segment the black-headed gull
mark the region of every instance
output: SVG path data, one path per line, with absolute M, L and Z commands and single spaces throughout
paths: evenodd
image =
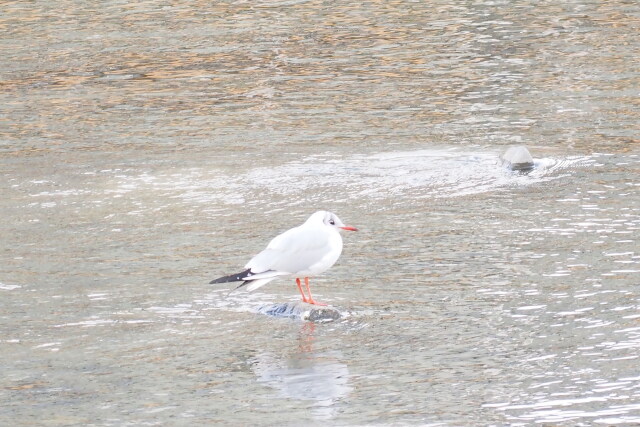
M 312 304 L 324 305 L 313 300 L 309 286 L 309 277 L 319 275 L 333 266 L 338 259 L 342 251 L 343 245 L 340 230 L 358 231 L 355 227 L 347 226 L 333 213 L 325 211 L 318 211 L 311 215 L 304 224 L 288 230 L 274 238 L 263 251 L 252 258 L 245 266 L 245 270 L 239 273 L 222 277 L 211 281 L 210 284 L 240 281 L 244 282 L 235 289 L 247 285 L 247 290 L 252 291 L 281 276 L 293 275 L 296 279 L 296 283 L 302 296 L 302 301 Z M 308 294 L 308 298 L 302 289 L 301 278 L 304 278 L 305 285 Z

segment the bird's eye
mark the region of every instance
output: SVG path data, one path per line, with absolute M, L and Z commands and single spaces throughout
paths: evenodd
M 332 225 L 335 225 L 335 221 L 332 219 L 328 222 Z

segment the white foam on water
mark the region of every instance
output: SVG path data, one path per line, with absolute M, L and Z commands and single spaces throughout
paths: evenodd
M 155 175 L 145 172 L 135 175 L 118 175 L 118 187 L 107 191 L 115 193 L 126 193 L 137 189 L 152 190 L 169 199 L 179 199 L 186 202 L 212 205 L 217 204 L 236 205 L 260 203 L 265 193 L 286 198 L 289 205 L 299 203 L 296 196 L 304 194 L 307 201 L 311 198 L 321 200 L 334 194 L 363 203 L 374 202 L 394 196 L 412 200 L 455 197 L 483 193 L 504 188 L 533 185 L 566 176 L 572 168 L 582 167 L 596 160 L 587 156 L 574 156 L 561 159 L 544 158 L 535 160 L 536 167 L 528 174 L 515 173 L 500 166 L 497 152 L 467 151 L 455 148 L 396 151 L 340 157 L 330 153 L 311 156 L 282 164 L 253 166 L 238 174 L 226 174 L 199 168 L 191 168 L 181 171 Z

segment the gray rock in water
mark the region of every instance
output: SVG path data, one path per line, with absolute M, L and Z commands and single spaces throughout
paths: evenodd
M 534 162 L 533 158 L 525 146 L 512 146 L 507 149 L 500 157 L 503 166 L 515 171 L 529 171 L 534 168 Z
M 293 318 L 305 321 L 318 322 L 318 323 L 334 321 L 339 319 L 342 317 L 339 311 L 334 308 L 330 307 L 314 305 L 302 302 L 295 302 L 293 303 L 282 303 L 263 306 L 258 309 L 259 313 L 271 316 L 278 317 Z

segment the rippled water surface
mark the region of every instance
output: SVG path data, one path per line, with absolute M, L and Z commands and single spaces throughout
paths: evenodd
M 311 0 L 254 2 L 3 2 L 0 18 L 0 265 L 0 425 L 532 425 L 608 425 L 640 423 L 640 109 L 639 98 L 640 6 L 635 1 L 465 1 L 332 3 Z M 319 208 L 331 210 L 361 231 L 344 235 L 344 255 L 328 273 L 312 280 L 314 295 L 343 312 L 342 320 L 321 324 L 259 315 L 261 305 L 299 299 L 293 280 L 281 279 L 251 294 L 207 284 L 213 278 L 237 271 L 276 234 L 297 225 Z M 537 165 L 530 174 L 511 173 L 500 166 L 498 156 L 511 144 L 527 144 Z

